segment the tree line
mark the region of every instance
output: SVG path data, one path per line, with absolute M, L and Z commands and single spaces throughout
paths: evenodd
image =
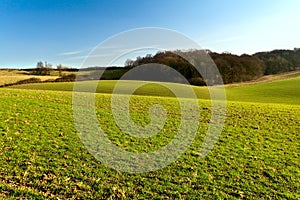
M 53 65 L 49 63 L 46 61 L 44 62 L 40 61 L 36 63 L 36 68 L 30 68 L 22 69 L 22 71 L 26 71 L 30 73 L 31 75 L 35 75 L 48 76 L 52 75 L 51 72 L 56 71 L 58 72 L 59 77 L 63 77 L 63 73 L 64 71 L 69 72 L 76 72 L 79 70 L 75 68 L 69 68 L 71 67 L 64 66 L 60 64 L 57 65 L 56 68 L 53 68 Z
M 195 50 L 183 51 L 179 50 L 173 51 L 164 51 L 158 52 L 154 55 L 148 54 L 144 57 L 138 56 L 135 60 L 127 59 L 125 63 L 125 67 L 118 67 L 114 66 L 106 68 L 100 67 L 90 67 L 83 70 L 90 72 L 77 77 L 78 80 L 95 80 L 99 78 L 96 70 L 102 70 L 104 71 L 101 77 L 104 80 L 118 80 L 130 70 L 139 66 L 147 66 L 129 75 L 122 79 L 135 80 L 163 81 L 167 82 L 186 83 L 182 76 L 191 84 L 201 86 L 209 84 L 210 85 L 218 84 L 216 75 L 211 66 L 202 65 L 201 75 L 193 65 L 200 65 L 208 58 L 206 54 L 210 55 L 220 73 L 224 84 L 255 80 L 265 75 L 275 74 L 292 71 L 300 69 L 300 47 L 293 50 L 275 50 L 267 52 L 259 52 L 252 55 L 243 54 L 239 56 L 227 52 L 221 53 L 212 52 L 208 50 Z M 61 65 L 57 65 L 55 70 L 50 63 L 39 61 L 34 69 L 24 69 L 36 75 L 50 75 L 50 71 L 57 70 L 61 79 L 58 81 L 75 81 L 75 75 L 63 76 L 62 71 L 68 71 L 77 72 L 79 69 L 65 67 Z M 171 68 L 162 68 L 158 64 L 166 65 Z M 187 60 L 192 61 L 192 63 L 188 62 Z M 175 69 L 178 73 L 174 73 Z
M 254 80 L 265 75 L 282 73 L 300 69 L 300 48 L 296 48 L 293 50 L 276 50 L 268 52 L 261 52 L 250 55 L 244 54 L 240 56 L 228 53 L 217 53 L 206 50 L 216 65 L 220 73 L 225 84 L 239 82 Z M 203 57 L 200 57 L 204 50 L 198 50 L 182 51 L 178 50 L 176 51 L 169 51 L 159 52 L 152 56 L 149 54 L 144 57 L 138 57 L 134 60 L 127 59 L 125 63 L 125 68 L 133 68 L 144 64 L 155 63 L 166 65 L 176 70 L 186 78 L 192 85 L 204 85 L 210 80 L 205 80 L 193 66 L 191 62 L 190 64 L 185 58 L 193 58 L 191 60 L 197 62 L 197 54 L 200 62 Z M 204 65 L 204 73 L 209 70 L 209 65 L 206 69 Z M 174 82 L 179 82 L 178 77 L 174 77 Z
M 294 50 L 274 50 L 270 52 L 260 52 L 253 55 L 253 56 L 257 57 L 263 61 L 265 66 L 265 69 L 264 74 L 267 75 L 271 74 L 275 74 L 292 71 L 300 69 L 300 48 L 294 48 Z

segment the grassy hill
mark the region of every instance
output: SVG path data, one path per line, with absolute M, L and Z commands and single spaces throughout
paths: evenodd
M 75 128 L 72 110 L 72 83 L 54 83 L 21 85 L 10 88 L 0 88 L 0 198 L 47 199 L 147 199 L 187 199 L 299 199 L 300 178 L 299 139 L 300 128 L 299 124 L 300 114 L 299 91 L 300 77 L 248 85 L 225 86 L 228 97 L 226 121 L 221 136 L 213 150 L 204 158 L 199 158 L 199 152 L 211 119 L 211 106 L 206 87 L 194 87 L 199 98 L 198 102 L 201 113 L 199 120 L 200 125 L 192 145 L 177 161 L 162 169 L 153 172 L 136 174 L 113 170 L 94 158 L 80 140 Z M 167 112 L 165 127 L 157 135 L 147 138 L 135 138 L 121 131 L 118 127 L 112 114 L 111 101 L 110 93 L 116 81 L 101 81 L 95 98 L 96 114 L 100 126 L 111 141 L 122 149 L 133 152 L 148 152 L 159 149 L 169 143 L 175 136 L 180 123 L 180 110 L 177 100 L 169 90 L 152 82 L 137 90 L 131 98 L 130 113 L 133 121 L 140 125 L 147 125 L 150 119 L 148 112 L 150 106 L 157 104 L 163 105 Z M 124 90 L 120 93 L 125 93 L 137 82 L 131 81 L 123 81 Z M 87 87 L 93 82 L 81 82 L 82 87 Z M 183 91 L 186 86 L 177 84 Z
M 278 103 L 293 104 L 300 105 L 300 76 L 298 77 L 273 81 L 247 85 L 233 86 L 227 86 L 226 89 L 228 100 L 239 101 L 255 102 L 270 103 Z
M 227 95 L 227 100 L 232 101 L 252 102 L 271 103 L 279 103 L 300 105 L 300 76 L 296 77 L 281 80 L 277 80 L 266 82 L 260 82 L 253 84 L 238 84 L 225 86 Z M 32 84 L 13 86 L 12 88 L 24 89 L 43 90 L 69 91 L 73 90 L 74 83 L 39 83 L 37 84 Z M 149 82 L 150 83 L 138 89 L 134 94 L 138 95 L 153 96 L 160 96 L 171 97 L 175 95 L 165 87 L 155 83 Z M 113 80 L 104 80 L 99 82 L 96 92 L 99 93 L 107 93 L 111 94 L 117 81 Z M 208 99 L 210 98 L 207 87 L 202 87 L 192 86 L 199 99 Z M 128 94 L 129 89 L 136 85 L 136 81 L 119 81 L 123 89 L 121 91 L 122 94 Z M 94 82 L 90 81 L 85 82 L 78 82 L 79 87 L 86 88 L 86 91 L 89 91 Z M 186 85 L 170 83 L 164 83 L 166 86 L 171 85 L 175 86 L 184 92 Z M 216 86 L 214 90 L 219 90 Z
M 288 198 L 295 199 L 299 198 L 298 190 L 300 186 L 299 157 L 298 149 L 299 139 L 299 106 L 232 102 L 228 104 L 226 123 L 220 139 L 211 153 L 203 159 L 199 159 L 199 150 L 210 119 L 210 105 L 208 101 L 199 100 L 201 112 L 200 125 L 195 141 L 185 154 L 178 160 L 166 168 L 153 172 L 142 174 L 125 173 L 111 169 L 102 164 L 89 154 L 77 135 L 73 122 L 71 92 L 7 89 L 1 88 L 0 93 L 0 152 L 1 156 L 0 165 L 0 189 L 2 197 L 43 198 L 173 198 L 266 198 Z M 175 133 L 179 123 L 178 106 L 176 98 L 165 98 L 141 96 L 132 97 L 134 103 L 131 107 L 131 112 L 135 121 L 140 124 L 147 123 L 149 117 L 147 112 L 150 105 L 158 103 L 164 105 L 169 113 L 164 130 L 152 138 L 140 139 L 131 137 L 119 130 L 112 116 L 110 105 L 110 95 L 96 94 L 97 116 L 102 127 L 111 141 L 126 150 L 137 152 L 147 152 L 162 147 L 170 141 Z

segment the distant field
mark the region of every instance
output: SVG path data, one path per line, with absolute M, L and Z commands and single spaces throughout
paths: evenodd
M 270 75 L 266 75 L 255 80 L 240 83 L 236 83 L 228 84 L 229 86 L 233 86 L 248 85 L 261 83 L 274 81 L 278 80 L 282 80 L 291 78 L 300 77 L 300 70 L 295 70 L 297 71 L 293 71 L 279 74 Z
M 104 93 L 111 94 L 118 81 L 122 88 L 120 94 L 129 94 L 130 89 L 136 86 L 137 81 L 127 81 L 105 80 L 100 80 L 97 88 L 95 93 Z M 152 96 L 156 96 L 173 97 L 174 95 L 170 90 L 163 86 L 158 83 L 152 82 L 143 82 L 147 84 L 142 87 L 136 90 L 134 94 L 137 95 Z M 34 84 L 28 84 L 24 85 L 12 86 L 11 88 L 25 89 L 42 90 L 67 91 L 73 91 L 74 83 L 70 82 L 66 83 L 56 83 Z M 86 81 L 82 82 L 77 82 L 79 88 L 82 88 L 81 91 L 88 91 L 92 90 L 90 89 L 95 83 L 95 81 Z M 196 91 L 198 96 L 209 98 L 209 96 L 207 88 L 202 88 L 198 87 Z M 161 83 L 163 84 L 177 87 L 178 88 L 182 88 L 183 92 L 188 86 L 182 84 L 166 83 Z M 192 87 L 195 88 L 197 87 Z
M 276 103 L 291 104 L 300 105 L 300 76 L 298 77 L 285 79 L 283 80 L 278 80 L 267 82 L 252 84 L 231 85 L 225 86 L 227 95 L 227 100 L 232 101 L 252 102 L 271 103 Z M 12 88 L 26 89 L 43 90 L 72 91 L 74 83 L 48 83 L 44 84 L 33 84 L 13 86 Z M 150 83 L 138 89 L 135 93 L 136 95 L 157 96 L 164 96 L 171 97 L 175 95 L 164 87 L 154 83 L 148 82 Z M 96 91 L 98 93 L 112 93 L 114 87 L 117 81 L 110 81 L 104 80 L 99 82 L 99 85 Z M 205 99 L 210 99 L 207 87 L 200 87 L 192 86 L 198 98 Z M 127 94 L 129 89 L 136 85 L 136 81 L 119 81 L 123 88 L 121 92 L 123 94 Z M 80 87 L 86 88 L 86 91 L 89 91 L 93 82 L 89 81 L 87 82 L 79 82 Z M 178 88 L 183 88 L 180 90 L 184 91 L 187 86 L 181 84 L 165 83 L 163 84 L 170 85 L 174 85 Z M 219 90 L 216 86 L 213 90 Z
M 228 100 L 239 101 L 253 102 L 272 103 L 278 103 L 293 104 L 300 105 L 300 75 L 299 77 L 273 81 L 271 82 L 267 82 L 248 85 L 234 86 L 230 86 L 226 87 L 227 97 L 228 95 Z
M 6 84 L 14 83 L 19 81 L 31 78 L 38 78 L 42 80 L 42 81 L 50 79 L 55 79 L 59 77 L 57 76 L 43 76 L 27 75 L 29 74 L 25 71 L 13 70 L 0 70 L 0 86 Z
M 237 199 L 241 198 L 252 199 L 299 199 L 300 177 L 299 142 L 300 144 L 299 106 L 294 105 L 229 102 L 226 121 L 221 137 L 215 147 L 209 155 L 203 159 L 199 159 L 199 150 L 210 120 L 210 102 L 205 100 L 199 100 L 201 115 L 199 119 L 200 125 L 194 142 L 184 155 L 174 163 L 163 169 L 154 172 L 138 174 L 125 173 L 111 169 L 95 159 L 87 151 L 79 139 L 73 123 L 72 110 L 72 93 L 59 91 L 24 90 L 1 88 L 0 96 L 0 198 L 47 199 L 119 199 L 123 198 L 162 199 L 168 198 L 177 199 Z M 147 124 L 149 120 L 148 110 L 150 106 L 157 103 L 163 105 L 168 112 L 168 116 L 164 129 L 155 136 L 144 139 L 135 138 L 122 132 L 117 126 L 112 115 L 110 104 L 111 95 L 101 94 L 96 94 L 96 101 L 97 115 L 100 125 L 112 142 L 125 150 L 137 152 L 148 152 L 159 148 L 167 144 L 176 133 L 180 119 L 178 104 L 176 98 L 167 98 L 143 96 L 133 96 L 130 110 L 134 121 L 139 124 Z

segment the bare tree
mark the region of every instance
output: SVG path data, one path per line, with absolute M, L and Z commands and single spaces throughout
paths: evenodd
M 134 63 L 134 61 L 132 59 L 128 59 L 126 60 L 124 65 L 126 66 L 124 67 L 133 67 Z
M 36 74 L 41 75 L 50 75 L 50 72 L 52 68 L 52 64 L 45 62 L 44 64 L 42 61 L 38 61 L 40 62 L 37 62 Z
M 59 73 L 59 76 L 62 77 L 62 71 L 63 67 L 60 63 L 58 66 L 57 64 L 57 69 Z

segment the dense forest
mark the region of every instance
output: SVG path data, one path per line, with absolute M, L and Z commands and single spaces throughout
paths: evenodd
M 261 52 L 250 55 L 244 54 L 239 56 L 228 53 L 224 53 L 220 54 L 215 52 L 207 51 L 215 63 L 220 73 L 225 84 L 230 83 L 248 81 L 256 79 L 264 75 L 276 74 L 300 69 L 300 48 L 296 48 L 293 50 L 276 50 L 268 52 Z M 195 58 L 195 55 L 200 55 L 201 60 L 201 52 L 203 55 L 203 50 L 177 51 L 172 52 L 171 51 L 159 52 L 152 56 L 149 54 L 144 57 L 137 57 L 136 60 L 127 60 L 125 63 L 125 68 L 130 69 L 145 64 L 154 63 L 166 65 L 176 70 L 186 78 L 192 85 L 204 85 L 208 80 L 204 81 L 202 76 L 198 72 L 185 58 Z M 180 77 L 174 77 L 173 82 L 181 82 Z M 139 79 L 145 79 L 142 73 Z M 149 73 L 145 71 L 145 75 Z
M 170 51 L 157 52 L 154 56 L 149 54 L 143 57 L 138 57 L 134 60 L 128 59 L 125 63 L 125 67 L 91 67 L 79 70 L 85 72 L 78 76 L 76 80 L 97 80 L 99 76 L 99 71 L 103 71 L 101 78 L 103 80 L 119 80 L 120 78 L 130 80 L 139 80 L 158 81 L 182 83 L 189 83 L 193 85 L 211 85 L 220 84 L 220 79 L 213 67 L 208 65 L 207 59 L 212 59 L 216 65 L 220 73 L 222 79 L 224 84 L 255 80 L 265 75 L 275 74 L 292 71 L 300 69 L 300 47 L 293 50 L 275 50 L 268 52 L 261 52 L 250 55 L 244 54 L 239 56 L 229 53 L 216 53 L 208 50 Z M 24 69 L 32 74 L 39 75 L 46 75 L 53 71 L 52 64 L 47 63 L 37 62 L 37 68 L 28 69 Z M 62 71 L 73 72 L 77 72 L 79 69 L 64 67 L 58 64 L 57 69 L 60 73 L 60 77 L 57 81 L 75 81 L 76 76 L 72 74 L 66 76 L 62 76 Z M 197 66 L 201 66 L 201 75 L 193 65 Z
M 253 55 L 253 56 L 257 57 L 263 61 L 265 66 L 264 74 L 267 75 L 271 74 L 275 74 L 285 72 L 292 71 L 300 69 L 300 48 L 294 48 L 294 50 L 274 50 L 270 52 L 260 52 Z

